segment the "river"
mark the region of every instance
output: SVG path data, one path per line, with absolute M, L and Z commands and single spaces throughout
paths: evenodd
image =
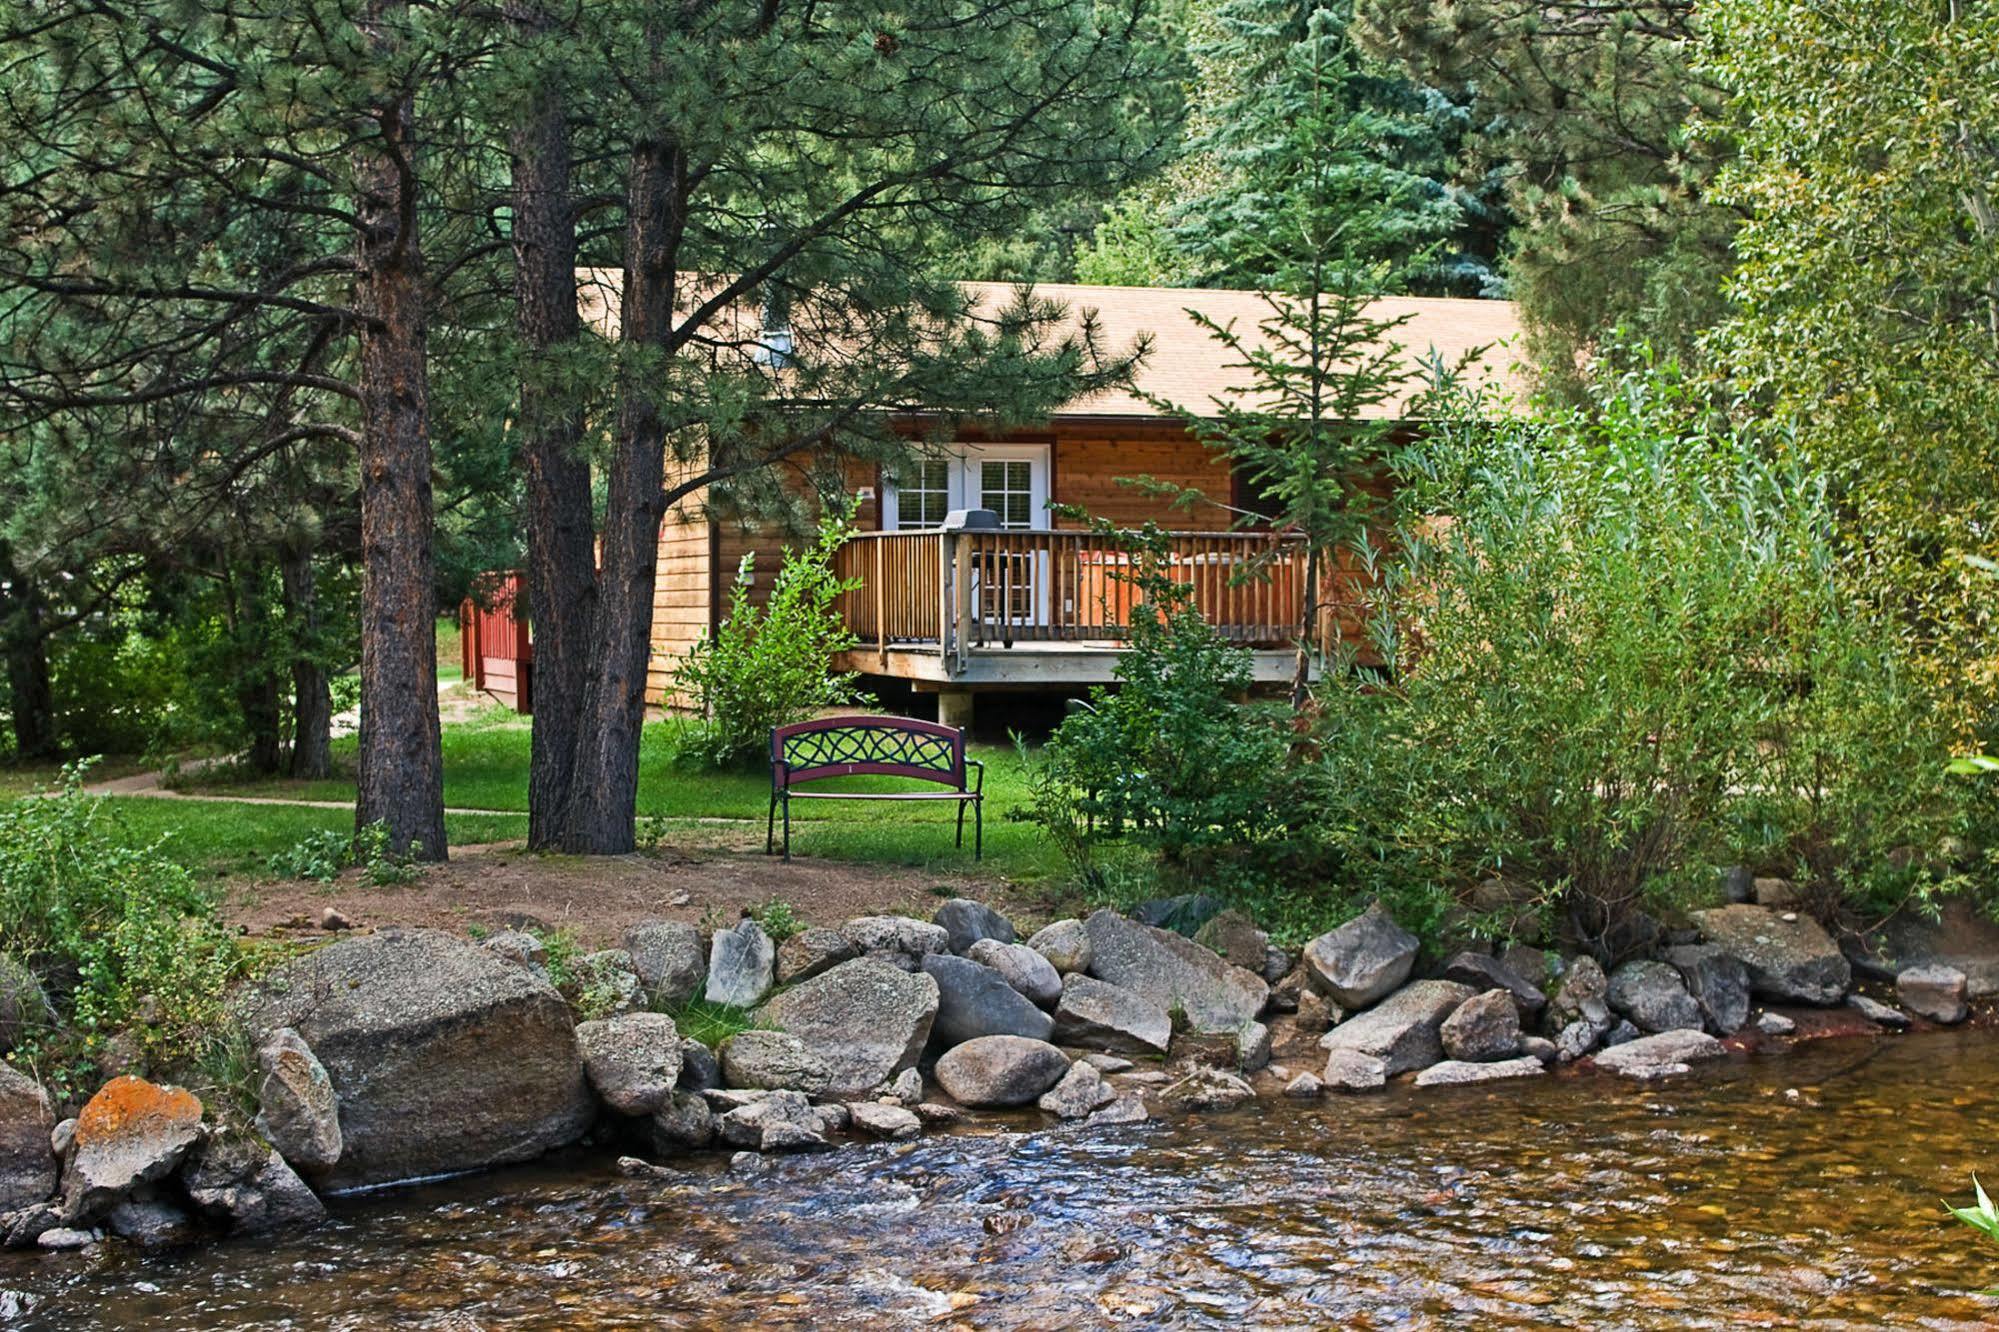
M 1784 1057 L 1738 1058 L 1687 1079 L 1651 1087 L 1592 1077 L 1254 1106 L 1230 1114 L 1106 1130 L 1051 1130 L 1024 1119 L 898 1146 L 866 1146 L 779 1161 L 762 1177 L 733 1178 L 712 1161 L 674 1180 L 621 1178 L 609 1157 L 579 1154 L 520 1169 L 337 1202 L 328 1226 L 275 1244 L 244 1241 L 151 1256 L 114 1244 L 83 1255 L 0 1255 L 0 1296 L 14 1326 L 57 1328 L 916 1328 L 1998 1328 L 1999 1251 L 1943 1214 L 1943 1199 L 1966 1200 L 1974 1170 L 1999 1181 L 1999 1031 L 1967 1031 L 1900 1039 L 1824 1041 Z

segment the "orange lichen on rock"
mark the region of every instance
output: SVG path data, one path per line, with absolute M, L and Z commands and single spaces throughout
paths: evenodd
M 78 1115 L 75 1140 L 78 1150 L 129 1136 L 184 1132 L 200 1124 L 204 1106 L 198 1097 L 183 1088 L 155 1084 L 135 1076 L 121 1075 L 104 1084 Z

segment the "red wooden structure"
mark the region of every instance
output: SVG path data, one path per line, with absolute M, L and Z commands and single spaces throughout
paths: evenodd
M 461 662 L 465 680 L 522 714 L 532 712 L 532 677 L 533 655 L 529 621 L 524 611 L 524 581 L 520 571 L 497 571 L 482 576 L 477 596 L 464 600 L 460 606 Z

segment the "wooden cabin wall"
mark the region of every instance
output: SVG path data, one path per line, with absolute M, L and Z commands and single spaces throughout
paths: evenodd
M 1232 517 L 1224 507 L 1231 494 L 1229 466 L 1173 422 L 1121 424 L 1063 425 L 1054 432 L 1051 495 L 1056 503 L 1079 506 L 1091 515 L 1124 526 L 1138 526 L 1150 519 L 1173 531 L 1216 531 L 1228 529 Z M 1117 480 L 1145 476 L 1177 486 L 1196 488 L 1219 503 L 1169 509 L 1166 501 Z M 1052 525 L 1059 529 L 1081 528 L 1087 524 L 1058 516 Z

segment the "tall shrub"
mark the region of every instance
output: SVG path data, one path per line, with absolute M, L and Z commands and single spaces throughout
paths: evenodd
M 1948 875 L 1938 856 L 1960 812 L 1935 757 L 1946 742 L 1936 699 L 1905 665 L 1898 637 L 1839 584 L 1827 496 L 1815 477 L 1773 465 L 1742 439 L 1710 431 L 1657 375 L 1632 381 L 1595 412 L 1546 422 L 1477 419 L 1442 427 L 1400 461 L 1412 509 L 1432 516 L 1408 530 L 1378 635 L 1399 667 L 1396 687 L 1331 709 L 1384 708 L 1392 715 L 1386 736 L 1362 752 L 1333 742 L 1326 760 L 1343 766 L 1335 782 L 1369 782 L 1374 772 L 1414 774 L 1400 814 L 1376 825 L 1443 882 L 1466 886 L 1496 876 L 1538 893 L 1577 941 L 1613 958 L 1648 943 L 1638 910 L 1699 899 L 1714 881 L 1714 867 L 1743 857 L 1802 882 L 1829 916 L 1842 901 L 1884 904 L 1934 890 Z
M 786 551 L 766 603 L 760 607 L 751 596 L 754 553 L 744 556 L 731 594 L 728 614 L 714 634 L 696 644 L 674 670 L 675 687 L 695 701 L 699 716 L 685 727 L 679 747 L 684 758 L 716 767 L 750 765 L 766 753 L 772 728 L 807 719 L 824 709 L 852 704 L 863 697 L 854 685 L 858 673 L 833 671 L 833 658 L 858 643 L 838 611 L 839 596 L 860 586 L 858 580 L 840 580 L 833 568 L 834 551 L 852 534 L 851 509 L 826 514 L 811 546 Z

